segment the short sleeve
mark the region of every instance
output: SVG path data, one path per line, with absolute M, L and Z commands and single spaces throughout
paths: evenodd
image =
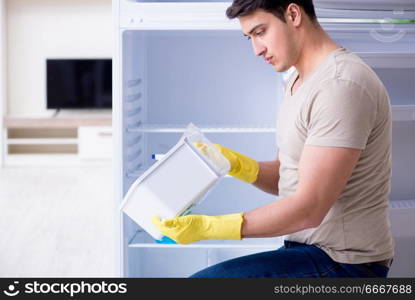
M 377 110 L 375 101 L 370 97 L 365 89 L 356 83 L 351 81 L 338 79 L 334 79 L 320 85 L 309 99 L 302 113 L 302 117 L 307 133 L 305 144 L 316 146 L 329 146 L 362 149 L 366 148 L 367 141 L 374 125 Z

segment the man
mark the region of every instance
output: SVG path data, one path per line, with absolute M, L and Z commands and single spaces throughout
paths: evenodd
M 394 252 L 394 246 L 387 214 L 391 169 L 391 115 L 388 95 L 382 83 L 371 69 L 353 53 L 339 46 L 326 34 L 317 21 L 312 0 L 235 0 L 227 11 L 228 18 L 239 18 L 243 33 L 251 40 L 255 55 L 261 56 L 280 73 L 294 66 L 296 70 L 287 83 L 283 102 L 277 117 L 277 133 L 278 155 L 274 162 L 258 162 L 220 145 L 216 145 L 232 164 L 230 174 L 267 192 L 279 195 L 279 200 L 245 213 L 217 216 L 205 216 L 193 215 L 162 221 L 154 217 L 154 222 L 162 233 L 181 243 L 189 243 L 203 239 L 240 239 L 246 237 L 267 237 L 287 235 L 283 247 L 276 250 L 233 259 L 210 267 L 197 273 L 192 277 L 386 277 Z

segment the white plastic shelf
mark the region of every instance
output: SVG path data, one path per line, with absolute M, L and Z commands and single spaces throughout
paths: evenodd
M 283 237 L 265 238 L 247 238 L 240 241 L 220 240 L 215 240 L 201 241 L 190 244 L 185 245 L 177 244 L 166 244 L 158 243 L 147 234 L 139 230 L 137 233 L 129 244 L 129 248 L 210 248 L 243 249 L 276 249 L 283 245 Z
M 258 125 L 250 126 L 230 127 L 222 125 L 218 126 L 213 125 L 209 125 L 205 126 L 199 126 L 202 132 L 207 133 L 275 133 L 277 128 L 270 126 L 264 126 Z M 181 124 L 141 124 L 136 127 L 132 127 L 127 129 L 128 132 L 137 133 L 181 133 L 185 132 L 187 125 Z M 415 121 L 415 104 L 413 105 L 392 105 L 392 115 L 394 121 Z
M 275 127 L 267 126 L 257 126 L 235 127 L 229 127 L 209 125 L 210 126 L 203 126 L 197 125 L 203 133 L 275 133 L 276 130 Z M 160 133 L 183 133 L 186 129 L 187 125 L 179 124 L 164 125 L 162 124 L 146 124 L 139 127 L 133 127 L 126 130 L 129 132 L 137 132 Z

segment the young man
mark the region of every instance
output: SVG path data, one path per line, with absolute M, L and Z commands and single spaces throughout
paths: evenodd
M 395 250 L 387 214 L 391 169 L 391 115 L 388 95 L 382 83 L 371 69 L 353 53 L 339 46 L 326 34 L 317 21 L 312 0 L 235 0 L 227 11 L 228 18 L 238 18 L 244 34 L 251 40 L 255 55 L 260 56 L 278 72 L 286 71 L 293 65 L 296 70 L 287 83 L 283 102 L 277 117 L 277 132 L 278 156 L 274 162 L 258 162 L 223 146 L 216 145 L 232 164 L 230 174 L 267 192 L 279 195 L 279 200 L 245 213 L 217 216 L 205 216 L 193 215 L 162 221 L 154 217 L 154 222 L 162 233 L 181 243 L 189 243 L 203 239 L 240 239 L 246 237 L 269 237 L 286 235 L 285 246 L 279 249 L 238 258 L 218 264 L 196 273 L 194 277 L 386 277 Z

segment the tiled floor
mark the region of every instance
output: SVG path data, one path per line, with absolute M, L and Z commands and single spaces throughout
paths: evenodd
M 111 163 L 101 164 L 84 164 L 60 167 L 54 166 L 45 167 L 37 166 L 6 166 L 0 170 L 0 277 L 110 277 L 115 276 L 115 235 L 113 189 Z

